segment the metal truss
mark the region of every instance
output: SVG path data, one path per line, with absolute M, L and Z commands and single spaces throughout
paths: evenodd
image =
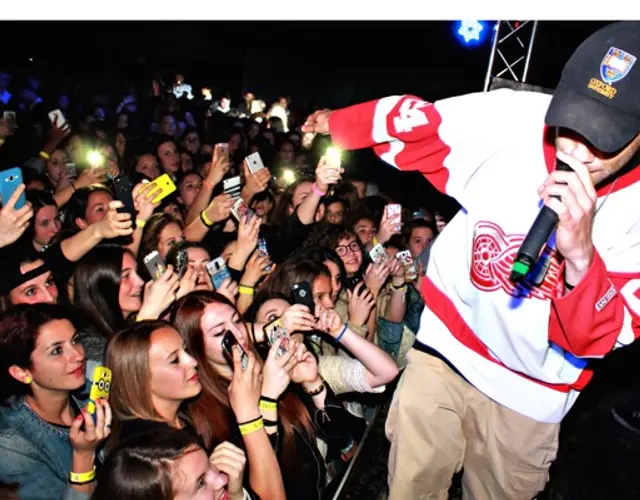
M 490 56 L 484 84 L 484 91 L 490 90 L 493 78 L 511 79 L 516 82 L 525 83 L 527 77 L 532 51 L 537 29 L 538 21 L 498 21 L 494 26 L 494 31 Z

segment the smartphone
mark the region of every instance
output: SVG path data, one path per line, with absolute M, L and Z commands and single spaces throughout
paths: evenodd
M 154 180 L 149 183 L 155 186 L 151 188 L 149 192 L 158 190 L 157 189 L 161 189 L 161 193 L 156 196 L 153 200 L 153 203 L 158 203 L 171 194 L 177 189 L 175 184 L 169 175 L 165 173 L 161 175 Z
M 377 264 L 385 261 L 388 257 L 386 250 L 382 244 L 378 243 L 370 250 L 369 254 L 372 261 Z
M 231 279 L 231 276 L 225 261 L 223 257 L 219 257 L 209 262 L 206 266 L 207 272 L 209 273 L 210 277 L 215 289 L 217 290 L 221 287 L 223 282 L 227 279 Z
M 403 264 L 405 271 L 405 278 L 410 281 L 416 280 L 418 276 L 416 267 L 410 252 L 409 250 L 403 250 L 405 251 L 398 252 L 396 256 L 399 261 Z
M 56 109 L 49 112 L 48 116 L 52 124 L 55 124 L 58 128 L 62 128 L 62 126 L 66 123 L 66 119 L 64 115 L 60 109 Z
M 248 165 L 249 171 L 253 174 L 255 174 L 261 170 L 265 168 L 265 166 L 258 151 L 247 156 L 246 159 Z
M 23 184 L 23 178 L 21 170 L 19 167 L 14 167 L 0 172 L 0 195 L 3 207 L 19 186 L 21 184 Z M 26 197 L 24 191 L 18 199 L 14 207 L 16 210 L 22 208 L 26 203 Z
M 69 178 L 73 179 L 77 178 L 77 166 L 75 163 L 69 162 L 70 163 L 65 163 L 65 167 Z
M 220 143 L 215 146 L 217 150 L 219 155 L 226 158 L 228 161 L 230 155 L 229 148 L 229 144 L 227 143 Z
M 181 248 L 178 252 L 176 259 L 176 265 L 177 269 L 178 279 L 182 279 L 187 271 L 188 265 L 188 258 L 187 251 Z
M 399 214 L 401 217 L 402 211 L 402 206 L 399 204 L 390 204 L 385 206 L 386 215 L 387 219 L 391 219 L 398 216 Z M 401 230 L 401 225 L 396 225 L 395 228 L 396 232 Z
M 7 125 L 12 132 L 17 128 L 16 119 L 16 113 L 13 111 L 4 111 L 3 114 L 3 118 L 7 123 Z
M 96 366 L 93 373 L 93 379 L 89 395 L 89 400 L 86 409 L 93 417 L 95 424 L 96 418 L 96 407 L 98 399 L 108 399 L 112 382 L 112 373 L 110 369 L 104 366 Z
M 125 207 L 118 209 L 119 212 L 130 214 L 132 221 L 135 221 L 137 212 L 134 203 L 132 194 L 133 184 L 127 173 L 111 180 L 114 189 L 115 199 L 122 202 Z
M 231 211 L 232 214 L 236 220 L 236 221 L 240 222 L 241 217 L 246 214 L 249 220 L 255 215 L 255 211 L 247 207 L 242 198 L 238 198 L 234 204 Z
M 225 179 L 223 182 L 224 194 L 228 194 L 232 195 L 233 199 L 236 200 L 240 197 L 242 187 L 241 178 L 240 176 L 236 176 L 231 178 Z
M 239 345 L 235 336 L 231 331 L 227 331 L 224 336 L 222 340 L 222 347 L 228 362 L 233 368 L 233 347 L 238 345 L 241 350 L 241 366 L 243 371 L 246 370 L 248 363 L 248 357 L 244 349 Z
M 258 251 L 264 255 L 269 256 L 269 254 L 266 240 L 264 238 L 260 238 L 258 241 Z M 271 271 L 273 267 L 272 263 L 264 269 L 267 271 Z
M 143 261 L 148 271 L 150 276 L 155 280 L 159 278 L 163 275 L 166 270 L 166 265 L 159 253 L 155 250 L 144 257 Z
M 330 147 L 326 149 L 325 155 L 327 162 L 332 168 L 331 170 L 333 174 L 331 180 L 332 183 L 337 183 L 341 178 L 340 170 L 341 164 L 341 153 L 336 147 Z M 332 186 L 332 190 L 336 186 Z
M 306 281 L 304 282 L 296 283 L 291 287 L 291 291 L 292 299 L 294 304 L 300 304 L 305 305 L 308 307 L 311 314 L 315 316 L 315 302 L 313 298 L 312 289 L 311 285 Z
M 269 346 L 271 346 L 282 338 L 282 342 L 276 354 L 276 359 L 277 359 L 284 355 L 288 350 L 290 337 L 284 325 L 282 318 L 277 318 L 264 326 L 264 330 Z

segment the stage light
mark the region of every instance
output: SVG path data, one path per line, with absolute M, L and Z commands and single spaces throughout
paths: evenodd
M 476 45 L 482 43 L 485 37 L 487 31 L 486 28 L 485 23 L 475 20 L 469 21 L 461 21 L 456 24 L 456 33 L 466 45 Z

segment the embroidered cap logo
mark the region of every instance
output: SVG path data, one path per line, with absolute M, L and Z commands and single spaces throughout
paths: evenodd
M 600 74 L 603 81 L 608 84 L 611 84 L 619 81 L 626 77 L 638 58 L 620 49 L 613 47 L 611 47 L 603 59 L 600 66 Z

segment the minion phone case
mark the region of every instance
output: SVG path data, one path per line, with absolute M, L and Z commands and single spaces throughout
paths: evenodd
M 98 399 L 108 399 L 110 391 L 112 379 L 112 373 L 110 369 L 104 366 L 97 366 L 94 371 L 93 376 L 93 381 L 89 395 L 89 401 L 87 405 L 87 411 L 94 416 L 94 420 L 95 422 L 96 403 Z
M 150 183 L 154 185 L 154 188 L 149 188 L 150 192 L 154 191 L 158 188 L 161 189 L 161 193 L 154 198 L 153 203 L 158 203 L 171 194 L 176 191 L 176 187 L 174 183 L 169 175 L 165 173 L 157 178 Z

